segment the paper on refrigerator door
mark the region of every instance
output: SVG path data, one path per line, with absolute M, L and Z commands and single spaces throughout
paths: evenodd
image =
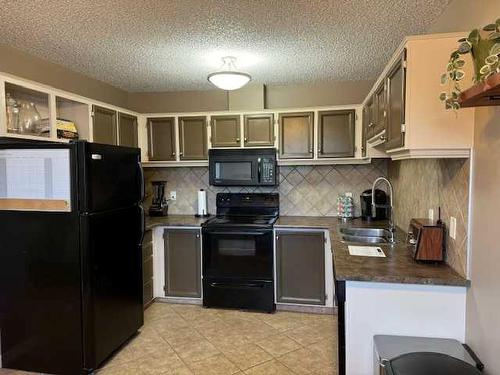
M 9 200 L 58 200 L 67 202 L 65 211 L 70 210 L 71 192 L 70 158 L 68 149 L 5 149 L 0 151 L 0 199 Z

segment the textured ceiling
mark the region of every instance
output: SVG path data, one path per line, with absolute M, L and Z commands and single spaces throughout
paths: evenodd
M 388 58 L 405 35 L 424 33 L 450 0 L 281 0 L 111 0 L 57 1 L 53 0 L 11 1 L 0 0 L 0 42 L 23 50 L 132 92 L 201 89 L 212 88 L 206 80 L 206 75 L 220 67 L 220 56 L 233 55 L 238 58 L 238 67 L 250 73 L 256 82 L 271 84 L 289 84 L 327 80 L 349 80 L 372 79 L 381 71 Z

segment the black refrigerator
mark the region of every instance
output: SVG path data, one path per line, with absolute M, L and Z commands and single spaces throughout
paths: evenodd
M 0 141 L 0 142 L 0 339 L 2 367 L 54 374 L 74 374 L 91 373 L 136 332 L 143 325 L 142 284 L 142 253 L 141 244 L 144 232 L 144 216 L 141 204 L 144 194 L 144 182 L 140 161 L 140 149 L 97 144 L 80 141 L 66 144 Z M 25 200 L 27 194 L 40 194 L 49 200 L 59 195 L 68 196 L 67 207 L 63 210 L 32 207 L 32 199 Z M 28 204 L 28 209 L 22 210 L 23 204 Z M 10 207 L 21 202 L 21 207 Z M 25 187 L 33 183 L 31 190 Z M 63 156 L 58 159 L 50 155 Z M 68 183 L 65 191 L 65 177 Z

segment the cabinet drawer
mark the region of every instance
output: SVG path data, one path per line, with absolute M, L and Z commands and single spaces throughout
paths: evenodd
M 151 278 L 147 283 L 144 284 L 143 289 L 143 304 L 145 305 L 149 303 L 153 298 L 153 282 Z
M 147 260 L 148 258 L 152 257 L 153 253 L 153 247 L 152 242 L 150 242 L 148 243 L 143 245 L 142 253 L 143 255 L 143 261 Z
M 145 281 L 153 277 L 153 257 L 149 257 L 148 259 L 143 262 L 143 280 Z
M 152 230 L 147 230 L 146 232 L 145 230 L 143 241 L 142 243 L 145 244 L 152 242 Z

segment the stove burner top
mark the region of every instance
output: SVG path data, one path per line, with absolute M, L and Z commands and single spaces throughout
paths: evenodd
M 272 225 L 277 220 L 277 216 L 245 216 L 227 215 L 225 216 L 218 216 L 211 219 L 206 222 L 206 224 L 211 225 L 268 225 Z

